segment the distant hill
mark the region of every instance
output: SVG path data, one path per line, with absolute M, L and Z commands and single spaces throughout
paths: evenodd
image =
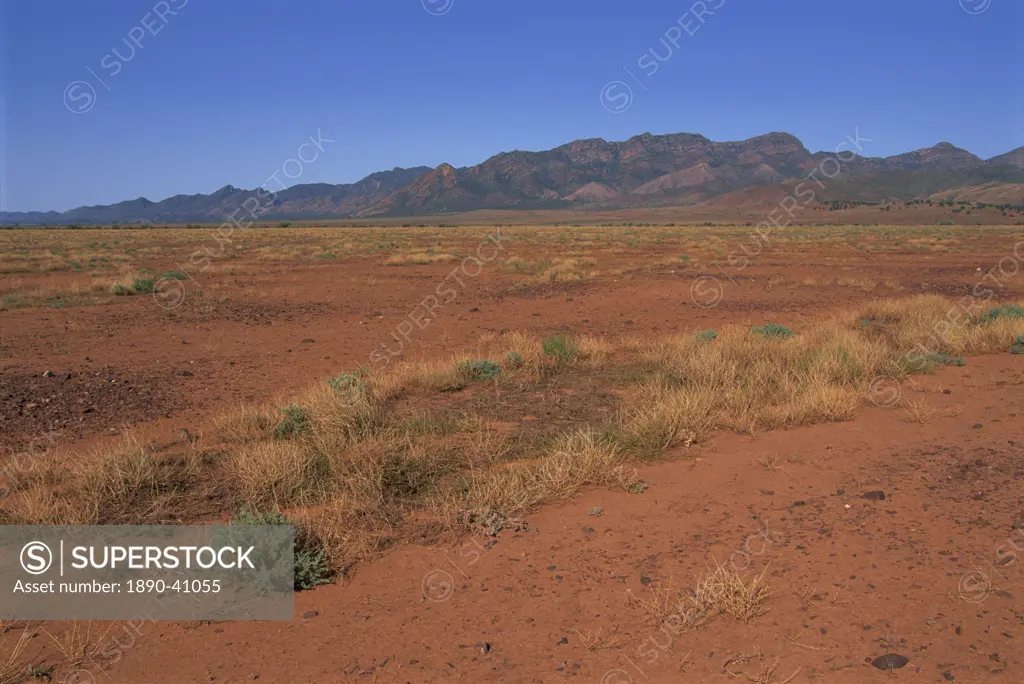
M 456 168 L 448 164 L 378 172 L 350 185 L 304 184 L 280 192 L 261 220 L 414 216 L 485 209 L 600 208 L 691 205 L 718 198 L 746 197 L 741 190 L 762 187 L 790 188 L 833 154 L 811 152 L 792 134 L 775 132 L 742 141 L 716 142 L 697 134 L 639 135 L 619 143 L 593 139 L 578 140 L 544 152 L 502 152 L 472 167 Z M 932 147 L 883 158 L 858 156 L 843 163 L 842 174 L 824 181 L 816 200 L 884 201 L 926 199 L 935 196 L 1024 204 L 1024 147 L 986 160 L 944 141 Z M 144 198 L 103 206 L 82 207 L 64 212 L 5 213 L 0 218 L 2 224 L 80 224 L 221 222 L 258 191 L 237 189 L 229 185 L 209 195 L 178 195 L 156 203 Z

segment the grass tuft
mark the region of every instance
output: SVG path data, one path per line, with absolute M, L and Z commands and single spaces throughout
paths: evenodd
M 471 380 L 487 380 L 496 378 L 500 375 L 501 369 L 497 363 L 489 360 L 469 360 L 459 363 L 457 368 L 459 375 Z
M 547 356 L 552 357 L 559 363 L 570 363 L 576 358 L 579 352 L 577 347 L 572 338 L 564 335 L 556 335 L 547 338 L 543 341 L 542 346 L 543 353 Z
M 795 336 L 795 333 L 787 327 L 779 324 L 772 323 L 768 323 L 761 327 L 755 327 L 751 329 L 753 333 L 762 337 L 773 339 L 789 339 Z

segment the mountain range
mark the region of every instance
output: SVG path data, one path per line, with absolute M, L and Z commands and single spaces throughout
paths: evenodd
M 944 141 L 934 146 L 884 158 L 852 155 L 852 144 L 843 149 L 841 171 L 836 175 L 835 153 L 809 152 L 799 139 L 789 133 L 774 132 L 741 141 L 719 143 L 697 134 L 638 135 L 621 142 L 585 138 L 543 152 L 502 152 L 475 166 L 456 168 L 446 163 L 435 167 L 398 168 L 375 173 L 352 184 L 299 184 L 279 192 L 262 219 L 362 218 L 438 214 L 485 209 L 598 208 L 688 205 L 725 198 L 750 188 L 768 186 L 790 187 L 818 167 L 823 188 L 817 200 L 886 201 L 925 199 L 938 194 L 948 197 L 962 190 L 1024 202 L 1024 147 L 986 160 Z M 102 206 L 85 206 L 63 212 L 8 212 L 0 215 L 0 224 L 80 224 L 222 222 L 257 192 L 228 185 L 211 194 L 178 195 L 156 202 L 143 198 Z

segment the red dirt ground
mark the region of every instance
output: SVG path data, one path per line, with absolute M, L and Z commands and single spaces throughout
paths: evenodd
M 867 408 L 853 421 L 743 437 L 720 433 L 709 444 L 676 454 L 680 459 L 640 469 L 650 488 L 640 495 L 595 489 L 528 517 L 532 531 L 477 538 L 453 548 L 404 546 L 356 569 L 352 580 L 297 595 L 294 623 L 145 624 L 118 660 L 93 673 L 97 682 L 421 682 L 448 681 L 637 683 L 755 681 L 761 668 L 781 659 L 774 681 L 813 682 L 1024 682 L 1024 618 L 1016 547 L 1024 551 L 1024 497 L 1017 483 L 1024 474 L 1024 357 L 983 357 L 905 384 L 902 391 L 937 408 L 936 418 L 919 426 L 901 411 Z M 143 295 L 101 305 L 0 310 L 0 445 L 12 450 L 48 436 L 75 453 L 124 430 L 138 431 L 159 442 L 178 440 L 237 403 L 278 398 L 363 363 L 397 326 L 455 268 L 455 264 L 381 266 L 388 252 L 330 261 L 241 259 L 189 289 L 184 305 L 168 312 Z M 487 267 L 426 328 L 413 332 L 406 352 L 413 357 L 445 356 L 471 347 L 482 333 L 511 330 L 645 336 L 717 327 L 725 322 L 803 324 L 876 297 L 901 297 L 923 291 L 962 297 L 1011 250 L 1019 235 L 1007 230 L 954 233 L 952 248 L 914 243 L 922 236 L 857 229 L 847 236 L 805 244 L 797 240 L 775 242 L 745 268 L 723 275 L 720 266 L 750 230 L 737 228 L 717 235 L 716 244 L 583 245 L 525 239 L 505 244 L 511 256 L 531 260 L 586 253 L 596 259 L 597 277 L 579 282 L 523 285 L 532 277 Z M 722 616 L 677 636 L 671 622 L 658 624 L 627 593 L 649 601 L 654 589 L 689 588 L 712 561 L 766 574 L 772 591 L 765 614 L 746 624 Z M 694 306 L 689 289 L 701 275 L 720 278 L 723 297 L 713 309 Z M 56 271 L 5 277 L 4 290 L 72 281 L 77 275 Z M 140 263 L 160 273 L 182 258 L 169 237 L 164 252 Z M 906 668 L 886 673 L 865 662 L 889 652 L 910 658 Z M 1020 276 L 1003 281 L 995 296 L 1015 299 L 1022 292 Z M 471 252 L 487 228 L 455 239 L 460 257 Z M 861 498 L 872 489 L 886 492 L 884 501 Z M 695 258 L 690 264 L 671 264 L 682 252 Z M 66 683 L 93 681 L 81 672 Z M 115 625 L 110 636 L 130 641 Z

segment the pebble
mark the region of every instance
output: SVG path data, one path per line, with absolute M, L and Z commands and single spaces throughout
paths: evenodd
M 889 653 L 878 657 L 870 662 L 876 668 L 882 670 L 887 670 L 900 669 L 904 667 L 911 661 L 902 655 Z
M 861 497 L 865 499 L 878 501 L 887 499 L 886 498 L 885 492 L 878 490 L 864 493 Z

